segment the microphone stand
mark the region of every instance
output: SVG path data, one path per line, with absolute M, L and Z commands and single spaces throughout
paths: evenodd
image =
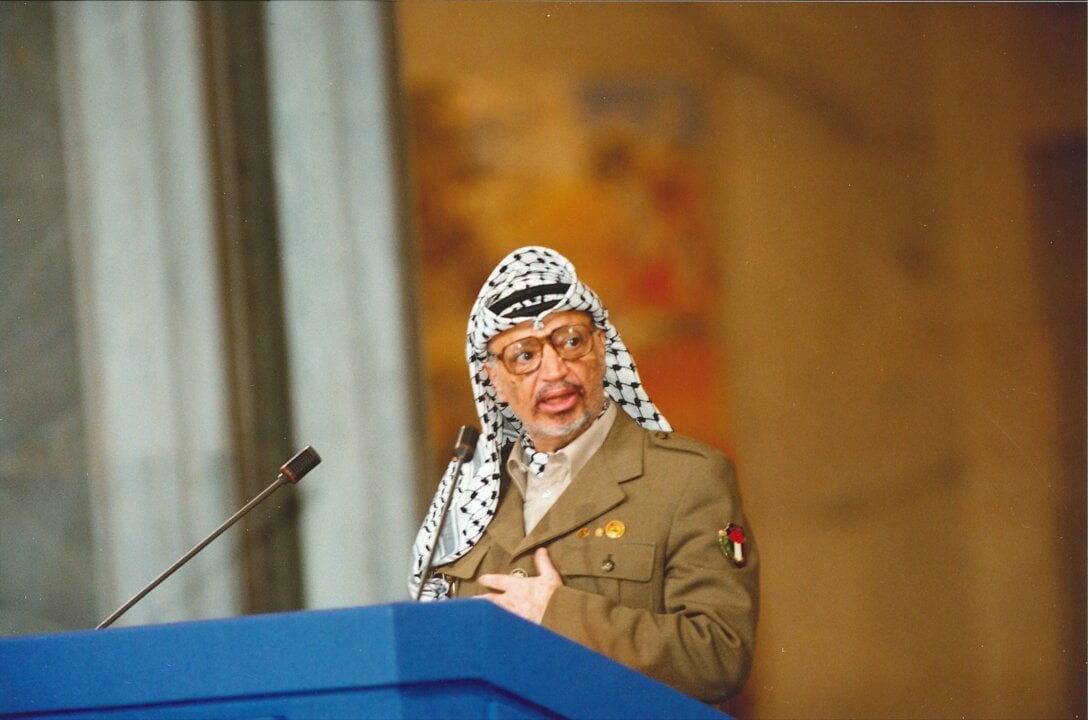
M 433 561 L 455 490 L 458 484 L 460 472 L 463 463 L 471 459 L 474 453 L 479 434 L 475 427 L 468 426 L 462 426 L 453 453 L 454 465 L 452 470 L 451 481 L 441 508 L 434 540 L 421 573 L 419 585 L 416 590 L 414 601 L 420 601 L 424 586 L 433 568 Z
M 209 535 L 195 546 L 98 625 L 95 629 L 104 629 L 111 625 L 134 605 L 245 515 L 283 485 L 288 484 L 297 484 L 299 480 L 322 460 L 311 446 L 307 446 L 283 466 L 276 480 L 239 510 Z

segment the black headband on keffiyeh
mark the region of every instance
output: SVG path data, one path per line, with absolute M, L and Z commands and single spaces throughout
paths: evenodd
M 448 515 L 434 557 L 434 566 L 442 566 L 464 555 L 479 541 L 497 509 L 503 447 L 521 436 L 523 426 L 507 405 L 500 403 L 484 367 L 488 357 L 487 345 L 495 336 L 530 319 L 538 330 L 552 312 L 583 311 L 590 314 L 595 326 L 605 331 L 606 369 L 604 379 L 605 394 L 645 429 L 668 431 L 672 429 L 643 390 L 634 362 L 595 292 L 579 280 L 572 264 L 560 254 L 548 248 L 531 246 L 513 251 L 497 265 L 477 295 L 468 323 L 466 353 L 481 431 L 474 457 L 462 465 Z M 426 559 L 434 542 L 441 508 L 451 482 L 454 464 L 450 462 L 414 543 L 414 561 L 409 588 L 414 597 Z M 449 588 L 441 577 L 427 579 L 421 598 L 429 600 L 447 598 Z

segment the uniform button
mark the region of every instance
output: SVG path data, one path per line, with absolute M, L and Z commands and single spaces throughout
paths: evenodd
M 514 568 L 510 573 L 510 575 L 523 578 L 528 576 L 528 573 L 524 569 L 520 568 Z
M 612 572 L 615 567 L 615 563 L 610 557 L 601 564 L 601 570 L 607 572 Z

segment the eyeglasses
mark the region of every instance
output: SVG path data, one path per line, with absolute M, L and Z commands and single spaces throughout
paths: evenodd
M 542 338 L 531 336 L 513 342 L 507 345 L 498 353 L 489 353 L 489 357 L 500 359 L 507 370 L 514 375 L 528 374 L 538 369 L 542 362 L 544 347 Z M 589 325 L 577 324 L 557 328 L 545 338 L 563 360 L 574 360 L 582 357 L 589 353 L 593 346 L 593 330 Z

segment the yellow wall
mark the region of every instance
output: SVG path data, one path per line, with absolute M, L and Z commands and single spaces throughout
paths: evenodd
M 1069 348 L 1047 323 L 1048 278 L 1039 267 L 1040 228 L 1034 213 L 1042 188 L 1028 171 L 1032 151 L 1051 141 L 1085 139 L 1085 6 L 1038 5 L 651 3 L 406 3 L 399 6 L 402 67 L 407 86 L 465 76 L 508 84 L 638 78 L 688 83 L 705 97 L 714 230 L 720 262 L 719 342 L 727 383 L 729 442 L 740 463 L 743 491 L 765 560 L 763 613 L 754 675 L 732 711 L 747 717 L 1064 717 L 1084 708 L 1084 624 L 1083 569 L 1083 479 L 1065 469 L 1062 443 L 1084 426 L 1070 426 L 1057 407 L 1062 393 L 1084 391 L 1055 370 Z

